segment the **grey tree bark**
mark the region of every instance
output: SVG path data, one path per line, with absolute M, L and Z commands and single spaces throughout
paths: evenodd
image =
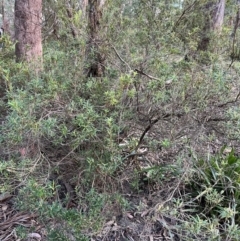
M 219 0 L 217 1 L 211 1 L 205 5 L 204 9 L 203 10 L 206 14 L 205 21 L 203 29 L 202 37 L 199 43 L 198 44 L 198 50 L 205 51 L 207 50 L 210 42 L 210 36 L 213 30 L 217 33 L 221 32 L 224 18 L 225 6 L 225 0 Z
M 225 0 L 219 0 L 214 6 L 213 11 L 211 15 L 212 15 L 212 29 L 214 30 L 221 31 L 222 29 L 223 22 L 224 18 L 225 6 L 225 2 L 226 4 Z

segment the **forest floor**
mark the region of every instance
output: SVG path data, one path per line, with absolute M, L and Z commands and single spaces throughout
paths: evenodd
M 77 241 L 125 241 L 204 240 L 208 240 L 206 235 L 202 235 L 203 239 L 198 239 L 187 232 L 187 227 L 182 230 L 183 225 L 188 225 L 189 217 L 198 218 L 199 213 L 195 210 L 204 209 L 205 202 L 191 196 L 191 189 L 188 179 L 197 179 L 195 161 L 200 157 L 209 161 L 208 157 L 216 155 L 223 149 L 223 155 L 227 156 L 233 149 L 236 156 L 240 157 L 240 144 L 236 138 L 230 138 L 227 134 L 227 124 L 235 125 L 227 114 L 229 108 L 239 107 L 240 102 L 238 84 L 238 78 L 232 80 L 231 75 L 227 77 L 236 83 L 230 90 L 230 99 L 222 103 L 215 99 L 209 100 L 211 104 L 201 109 L 192 107 L 191 111 L 182 112 L 179 106 L 168 106 L 175 111 L 169 113 L 164 110 L 159 110 L 145 121 L 140 112 L 136 118 L 127 124 L 128 128 L 122 137 L 118 139 L 118 145 L 122 148 L 121 155 L 121 163 L 111 175 L 98 175 L 92 184 L 98 191 L 98 195 L 91 193 L 92 199 L 85 200 L 86 191 L 82 178 L 84 168 L 81 163 L 80 152 L 70 151 L 63 148 L 56 149 L 48 145 L 42 147 L 35 157 L 31 152 L 34 169 L 31 173 L 32 177 L 38 177 L 42 183 L 54 182 L 54 194 L 49 198 L 35 199 L 41 208 L 36 212 L 28 211 L 28 196 L 21 195 L 27 195 L 31 196 L 34 191 L 34 185 L 25 194 L 21 194 L 21 189 L 25 183 L 26 179 L 16 185 L 14 192 L 5 192 L 0 195 L 0 241 L 56 240 Z M 134 151 L 129 150 L 130 140 L 136 140 L 138 144 Z M 19 149 L 18 153 L 20 161 L 25 154 L 25 149 Z M 18 170 L 7 167 L 9 173 L 15 174 Z M 163 140 L 158 146 L 153 140 Z M 8 176 L 2 176 L 1 181 L 8 180 Z M 101 199 L 103 195 L 108 195 L 108 199 Z M 49 206 L 49 210 L 45 212 L 44 206 Z M 23 212 L 19 207 L 26 205 Z M 36 147 L 30 143 L 29 149 Z M 82 225 L 80 229 L 76 231 L 78 225 Z M 191 200 L 185 204 L 183 200 Z M 101 172 L 99 167 L 96 172 Z M 52 236 L 48 236 L 51 230 Z M 56 202 L 58 206 L 54 206 Z
M 116 203 L 109 204 L 104 207 L 98 215 L 105 216 L 105 222 L 100 229 L 96 232 L 90 227 L 84 231 L 91 241 L 123 241 L 128 240 L 135 241 L 180 240 L 186 240 L 183 233 L 179 230 L 179 225 L 184 222 L 172 214 L 167 214 L 166 210 L 170 210 L 175 208 L 170 201 L 188 192 L 182 182 L 192 165 L 191 155 L 185 155 L 188 151 L 186 146 L 182 141 L 185 135 L 191 136 L 195 143 L 195 151 L 203 154 L 207 152 L 213 154 L 219 152 L 222 147 L 227 143 L 229 143 L 224 134 L 224 128 L 221 124 L 224 120 L 223 114 L 226 106 L 222 106 L 210 110 L 197 120 L 194 120 L 184 115 L 177 118 L 171 117 L 152 126 L 147 133 L 148 138 L 155 137 L 161 134 L 162 136 L 173 129 L 180 129 L 179 140 L 174 146 L 164 149 L 158 149 L 153 151 L 143 142 L 139 148 L 142 151 L 137 155 L 133 155 L 126 158 L 125 164 L 114 177 L 107 177 L 106 182 L 110 183 L 112 193 L 120 193 L 128 203 L 128 208 L 124 210 Z M 52 229 L 61 230 L 65 225 L 63 220 L 49 219 L 47 224 L 38 220 L 38 215 L 26 211 L 22 212 L 17 211 L 13 204 L 16 197 L 8 192 L 0 196 L 0 241 L 21 240 L 16 236 L 15 226 L 22 226 L 28 229 L 28 236 L 25 240 L 47 240 L 47 231 L 46 227 L 52 226 Z M 60 167 L 61 176 L 51 177 L 60 187 L 57 195 L 60 202 L 67 196 L 71 197 L 65 207 L 68 209 L 84 212 L 75 193 L 76 183 L 70 183 L 65 180 L 71 180 L 69 174 L 74 175 L 74 163 L 69 162 Z M 133 123 L 127 136 L 123 139 L 121 143 L 127 143 L 128 136 L 136 135 L 139 138 L 143 130 L 147 129 L 148 124 L 137 125 Z M 152 166 L 161 166 L 157 170 L 157 175 L 162 176 L 160 182 L 148 176 Z M 240 154 L 240 148 L 239 144 L 233 140 L 230 145 L 239 156 Z M 64 233 L 68 240 L 77 240 L 69 230 Z M 214 131 L 216 139 L 208 141 L 202 136 L 207 136 Z M 134 181 L 136 170 L 139 170 L 136 186 L 131 185 Z M 235 105 L 239 105 L 239 99 L 228 104 Z M 181 167 L 177 163 L 180 156 L 182 156 Z M 199 124 L 200 118 L 205 119 L 204 123 Z M 129 153 L 123 151 L 123 157 L 128 155 Z M 178 212 L 184 211 L 179 208 Z M 88 212 L 86 207 L 85 211 Z

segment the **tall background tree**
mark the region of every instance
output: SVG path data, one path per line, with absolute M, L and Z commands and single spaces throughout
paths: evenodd
M 25 60 L 30 63 L 37 65 L 37 68 L 41 68 L 42 56 L 42 35 L 41 31 L 42 27 L 42 0 L 15 0 L 15 20 L 14 24 L 15 30 L 15 38 L 17 42 L 16 45 L 16 57 L 17 61 L 21 61 Z
M 240 49 L 239 38 L 239 34 L 237 30 L 238 30 L 240 23 L 240 1 L 238 0 L 237 1 L 237 2 L 235 18 L 233 16 L 232 18 L 233 26 L 233 30 L 231 35 L 232 39 L 232 46 L 231 53 L 232 63 L 235 60 L 239 60 L 240 58 Z
M 204 5 L 202 9 L 204 16 L 204 22 L 202 31 L 202 35 L 198 44 L 198 50 L 206 51 L 208 49 L 211 38 L 214 34 L 219 34 L 217 33 L 221 32 L 222 27 L 224 18 L 225 6 L 225 0 L 219 0 L 217 1 L 211 1 Z
M 211 1 L 207 0 L 203 1 L 195 0 L 185 0 L 182 5 L 183 7 L 179 12 L 179 16 L 176 21 L 173 29 L 176 34 L 184 46 L 185 50 L 187 54 L 187 58 L 191 56 L 196 59 L 202 59 L 202 56 L 206 61 L 209 57 L 209 54 L 215 52 L 216 48 L 216 42 L 221 34 L 221 30 L 222 30 L 225 12 L 226 2 L 225 0 L 213 0 Z
M 101 46 L 103 41 L 100 36 L 103 6 L 105 5 L 106 0 L 88 0 L 87 10 L 88 12 L 88 25 L 89 37 L 87 45 L 87 65 L 88 65 L 87 70 L 87 76 L 90 77 L 90 76 L 95 77 L 102 77 L 104 74 L 105 65 L 104 67 L 105 58 L 104 54 L 101 50 Z

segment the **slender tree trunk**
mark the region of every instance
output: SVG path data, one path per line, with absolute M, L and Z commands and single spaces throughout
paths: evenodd
M 222 30 L 223 20 L 224 20 L 225 6 L 225 0 L 219 0 L 219 2 L 215 4 L 215 6 L 213 10 L 212 17 L 212 29 L 219 32 Z
M 4 26 L 5 18 L 5 11 L 4 4 L 4 0 L 2 0 L 2 4 L 1 8 L 2 12 L 1 10 L 2 14 L 2 22 Z
M 236 37 L 236 34 L 238 26 L 239 28 L 240 18 L 240 0 L 237 1 L 237 8 L 238 6 L 237 11 L 235 18 L 233 32 L 232 31 L 232 36 L 234 39 L 235 41 Z
M 73 12 L 73 8 L 69 3 L 67 7 L 66 5 L 66 9 L 68 17 L 70 21 L 71 35 L 72 33 L 73 38 L 76 38 L 78 36 L 78 32 L 76 27 L 74 25 L 73 19 L 74 17 Z
M 225 6 L 225 0 L 219 0 L 216 2 L 215 0 L 214 2 L 212 1 L 205 5 L 204 10 L 206 13 L 205 21 L 203 29 L 202 37 L 199 43 L 198 44 L 198 50 L 205 51 L 207 50 L 210 42 L 210 36 L 213 30 L 214 31 L 217 33 L 221 32 L 222 27 L 224 18 Z
M 238 45 L 237 40 L 238 38 L 237 34 L 237 30 L 240 24 L 240 1 L 238 0 L 237 3 L 238 6 L 237 11 L 235 18 L 233 31 L 231 35 L 232 39 L 232 45 L 231 56 L 233 62 L 235 59 L 239 59 L 240 52 L 237 46 Z
M 100 24 L 102 16 L 102 10 L 104 3 L 105 5 L 105 0 L 88 0 L 88 20 L 89 36 L 89 40 L 87 52 L 87 57 L 88 65 L 87 76 L 90 77 L 90 76 L 95 77 L 100 77 L 104 76 L 104 72 L 105 70 L 104 65 L 105 57 L 103 53 L 101 53 L 100 48 L 101 43 L 100 34 Z
M 9 25 L 5 15 L 5 4 L 4 0 L 2 0 L 1 12 L 2 14 L 2 28 L 4 31 L 4 33 L 9 33 Z
M 86 16 L 86 13 L 88 4 L 88 0 L 82 0 L 81 3 L 81 8 L 84 16 Z
M 34 69 L 38 70 L 42 68 L 42 36 L 41 32 L 42 16 L 42 0 L 15 0 L 15 23 L 14 21 L 15 29 L 15 37 L 17 42 L 15 50 L 16 56 L 17 61 L 26 61 L 34 65 Z

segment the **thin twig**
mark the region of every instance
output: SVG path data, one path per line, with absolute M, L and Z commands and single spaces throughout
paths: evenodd
M 194 5 L 198 2 L 196 1 L 195 1 L 185 9 L 183 11 L 181 15 L 178 19 L 174 25 L 173 30 L 174 32 L 179 23 L 187 12 L 189 12 L 189 9 L 190 11 L 193 6 L 194 8 Z
M 159 117 L 155 119 L 156 120 L 150 121 L 150 123 L 145 129 L 141 136 L 135 149 L 135 151 L 137 151 L 143 140 L 148 131 L 152 128 L 153 125 L 157 123 L 160 119 L 160 117 Z
M 150 122 L 148 126 L 146 127 L 141 136 L 135 149 L 135 151 L 137 151 L 139 147 L 142 143 L 144 138 L 147 133 L 152 127 L 155 124 L 161 119 L 165 119 L 171 116 L 175 116 L 180 117 L 184 115 L 184 113 L 167 113 L 161 116 L 158 116 L 156 119 L 148 121 Z
M 222 107 L 229 104 L 237 102 L 240 95 L 240 92 L 239 92 L 234 100 L 229 101 L 225 103 L 217 105 L 217 107 Z
M 132 69 L 128 63 L 121 57 L 114 46 L 112 44 L 112 47 L 117 56 L 120 60 L 120 61 L 126 65 L 129 69 L 131 72 Z
M 122 159 L 122 161 L 124 161 L 131 157 L 140 156 L 141 156 L 145 155 L 149 152 L 147 151 L 141 153 L 137 152 L 135 150 L 129 154 Z
M 139 74 L 146 76 L 151 79 L 160 81 L 161 80 L 155 77 L 145 73 L 142 71 L 138 69 L 135 69 L 133 70 Z

